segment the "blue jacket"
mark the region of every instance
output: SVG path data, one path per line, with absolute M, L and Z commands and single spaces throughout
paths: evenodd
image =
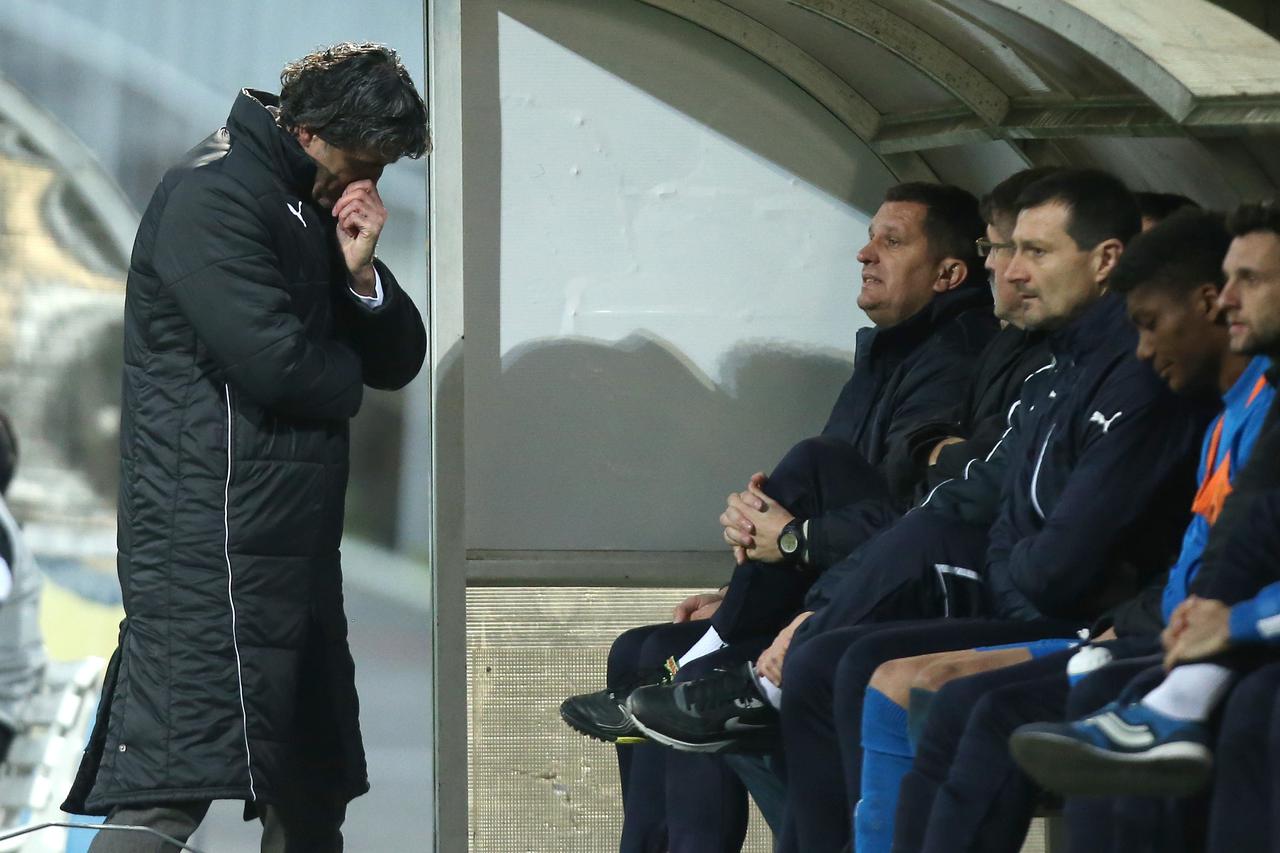
M 1280 574 L 1277 557 L 1280 553 L 1280 490 L 1273 490 L 1257 497 L 1249 507 L 1248 535 L 1232 536 L 1224 552 L 1224 558 L 1256 568 L 1260 576 Z M 1265 586 L 1255 597 L 1235 604 L 1230 612 L 1230 638 L 1233 643 L 1252 643 L 1263 642 L 1274 645 L 1280 643 L 1280 580 Z
M 857 333 L 854 372 L 842 390 L 821 434 L 850 442 L 869 464 L 884 474 L 890 449 L 921 424 L 957 420 L 977 359 L 997 329 L 988 287 L 968 285 L 936 296 L 927 307 L 908 320 L 890 328 L 864 328 Z M 808 542 L 811 563 L 821 569 L 847 555 L 871 534 L 896 519 L 912 502 L 909 494 L 886 500 L 869 500 L 833 509 L 809 521 Z
M 1190 585 L 1198 573 L 1211 528 L 1231 490 L 1231 482 L 1249 457 L 1275 395 L 1275 389 L 1266 383 L 1265 375 L 1272 363 L 1265 357 L 1254 358 L 1242 375 L 1224 397 L 1224 409 L 1205 435 L 1198 478 L 1200 489 L 1193 507 L 1193 517 L 1186 531 L 1178 561 L 1173 565 L 1163 591 L 1162 616 L 1166 624 L 1174 608 L 1189 595 Z
M 1093 619 L 1108 605 L 1132 595 L 1144 581 L 1167 568 L 1185 526 L 1194 484 L 1195 450 L 1213 409 L 1206 402 L 1177 397 L 1135 354 L 1136 338 L 1120 297 L 1108 294 L 1050 337 L 1053 366 L 1030 376 L 1012 414 L 1010 431 L 987 464 L 1005 468 L 999 511 L 992 529 L 985 574 L 991 612 L 1003 618 L 1032 619 L 1044 617 Z
M 1152 636 L 1161 632 L 1174 608 L 1188 596 L 1192 582 L 1199 577 L 1205 549 L 1218 519 L 1234 489 L 1237 476 L 1249 459 L 1275 395 L 1275 389 L 1266 381 L 1265 374 L 1271 364 L 1270 360 L 1261 356 L 1252 360 L 1223 398 L 1224 408 L 1205 433 L 1198 475 L 1199 490 L 1192 505 L 1192 518 L 1185 531 L 1178 558 L 1165 577 L 1157 578 L 1138 595 L 1120 604 L 1095 627 L 1095 633 L 1105 629 L 1108 621 L 1119 636 Z

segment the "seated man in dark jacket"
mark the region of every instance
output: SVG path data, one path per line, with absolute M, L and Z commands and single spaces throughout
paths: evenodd
M 1014 238 L 1017 247 L 1006 274 L 1023 295 L 1027 325 L 1050 330 L 1054 361 L 1028 379 L 1006 436 L 988 458 L 970 465 L 965 480 L 941 485 L 923 505 L 864 547 L 860 568 L 849 573 L 827 605 L 800 629 L 809 636 L 797 654 L 810 659 L 803 667 L 826 675 L 791 682 L 797 652 L 787 655 L 783 696 L 784 725 L 793 699 L 816 690 L 829 696 L 837 665 L 860 629 L 835 630 L 841 626 L 919 617 L 990 614 L 996 621 L 956 622 L 941 648 L 1067 634 L 1132 583 L 1131 575 L 1153 572 L 1175 543 L 1187 506 L 1179 485 L 1193 463 L 1192 450 L 1203 421 L 1200 411 L 1175 398 L 1135 356 L 1132 334 L 1119 299 L 1104 295 L 1107 279 L 1126 242 L 1138 231 L 1137 209 L 1126 189 L 1112 176 L 1092 170 L 1064 170 L 1034 183 L 1021 194 Z M 729 738 L 716 727 L 732 716 L 741 730 L 766 713 L 728 714 L 721 707 L 760 706 L 755 680 L 748 675 L 744 688 L 728 689 L 728 680 L 743 684 L 738 669 L 724 674 L 725 690 L 692 684 L 672 689 L 648 688 L 632 695 L 632 712 L 656 738 L 654 722 L 687 737 L 715 745 Z M 703 701 L 693 715 L 670 712 L 682 689 L 715 695 L 717 702 Z M 838 771 L 833 785 L 803 784 L 797 790 L 840 789 Z M 808 771 L 817 765 L 806 757 L 795 762 Z M 826 849 L 816 841 L 802 841 L 803 849 Z M 812 710 L 822 714 L 823 704 L 815 693 Z
M 858 333 L 854 372 L 836 402 L 822 436 L 802 442 L 788 453 L 767 480 L 770 500 L 789 510 L 792 538 L 782 541 L 783 524 L 761 537 L 772 549 L 741 554 L 723 602 L 720 595 L 700 597 L 677 607 L 676 624 L 641 628 L 622 635 L 610 655 L 609 690 L 570 699 L 561 709 L 567 722 L 587 734 L 612 741 L 633 731 L 619 703 L 641 666 L 684 653 L 705 633 L 708 647 L 717 648 L 724 642 L 756 644 L 786 623 L 816 573 L 906 507 L 910 496 L 898 499 L 889 492 L 884 467 L 889 449 L 917 424 L 954 420 L 975 360 L 995 329 L 990 293 L 976 274 L 980 266 L 973 241 L 982 233 L 976 198 L 957 188 L 927 184 L 904 184 L 891 188 L 872 222 L 869 242 L 858 254 L 864 268 L 859 304 L 876 326 Z M 693 609 L 710 604 L 718 607 L 710 620 L 686 621 Z M 645 833 L 662 833 L 661 821 L 645 821 Z M 630 749 L 620 753 L 625 778 L 629 777 Z M 778 551 L 790 542 L 790 556 L 783 562 Z
M 65 808 L 189 839 L 214 799 L 240 799 L 266 823 L 264 834 L 293 850 L 340 851 L 346 803 L 368 790 L 352 658 L 348 649 L 339 552 L 348 469 L 348 423 L 360 407 L 364 386 L 398 389 L 415 377 L 426 355 L 426 333 L 418 310 L 374 252 L 387 217 L 376 186 L 385 166 L 403 156 L 420 157 L 428 148 L 426 107 L 396 54 L 384 46 L 343 44 L 312 54 L 284 68 L 280 97 L 244 89 L 222 127 L 165 174 L 142 219 L 131 258 L 125 301 L 118 570 L 126 615 L 107 675 L 94 732 Z M 94 852 L 161 850 L 158 839 L 119 831 L 98 834 Z
M 1247 463 L 1237 477 L 1205 551 L 1202 567 L 1190 584 L 1191 596 L 1172 611 L 1162 638 L 1166 675 L 1157 667 L 1153 677 L 1135 679 L 1124 698 L 1074 723 L 1029 725 L 1019 729 L 1012 742 L 1020 764 L 1050 789 L 1072 794 L 1142 793 L 1184 795 L 1204 783 L 1211 766 L 1209 720 L 1241 675 L 1276 657 L 1246 652 L 1248 646 L 1274 642 L 1280 573 L 1275 556 L 1276 489 L 1280 488 L 1280 409 L 1273 401 Z M 1235 351 L 1271 356 L 1274 365 L 1267 375 L 1274 388 L 1277 376 L 1273 361 L 1280 356 L 1280 216 L 1273 205 L 1245 204 L 1227 222 L 1234 237 L 1224 263 L 1227 281 L 1220 298 Z M 1244 837 L 1230 832 L 1229 822 L 1217 821 L 1212 849 L 1250 849 Z M 1229 774 L 1223 781 L 1238 784 Z
M 1001 328 L 980 355 L 968 385 L 958 419 L 950 422 L 921 422 L 890 449 L 887 464 L 890 487 L 896 493 L 914 493 L 915 503 L 944 481 L 963 477 L 968 461 L 987 457 L 1008 427 L 1008 411 L 1017 400 L 1026 377 L 1050 361 L 1045 330 L 1024 328 L 1022 297 L 1002 274 L 1011 252 L 1016 198 L 1024 188 L 1055 171 L 1057 167 L 1039 167 L 1020 171 L 1001 182 L 981 200 L 980 210 L 986 225 L 986 236 L 977 243 L 990 278 L 995 314 Z
M 1226 407 L 1205 436 L 1197 495 L 1176 563 L 1139 594 L 1108 612 L 1091 631 L 1101 639 L 1122 638 L 1097 649 L 1117 658 L 1154 653 L 1166 617 L 1186 595 L 1190 581 L 1199 575 L 1205 545 L 1240 472 L 1250 456 L 1274 393 L 1262 379 L 1269 362 L 1230 352 L 1224 317 L 1215 304 L 1221 280 L 1221 261 L 1230 240 L 1221 215 L 1188 210 L 1139 238 L 1123 256 L 1112 281 L 1125 294 L 1129 312 L 1139 330 L 1138 355 L 1158 367 L 1162 377 L 1180 394 L 1220 393 Z M 898 812 L 896 845 L 904 849 L 1000 850 L 1020 847 L 1035 799 L 1012 770 L 1005 740 L 1022 713 L 1060 717 L 1067 698 L 1066 665 L 1073 652 L 1038 656 L 1024 646 L 979 653 L 931 655 L 900 661 L 878 671 L 870 683 L 904 707 L 910 673 L 918 671 L 917 687 L 933 692 L 957 675 L 1016 664 L 982 677 L 963 678 L 931 701 L 915 763 L 903 783 Z M 917 716 L 927 695 L 915 690 L 911 710 Z

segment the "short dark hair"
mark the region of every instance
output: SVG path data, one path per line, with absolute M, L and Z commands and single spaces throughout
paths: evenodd
M 980 281 L 985 285 L 985 277 L 979 273 L 984 264 L 977 254 L 975 241 L 984 235 L 985 224 L 979 212 L 978 201 L 972 194 L 956 186 L 924 182 L 907 182 L 890 187 L 884 198 L 884 202 L 910 202 L 925 205 L 926 211 L 923 228 L 931 250 L 937 258 L 952 257 L 965 261 L 968 272 L 965 283 Z
M 427 108 L 394 49 L 373 43 L 343 43 L 320 49 L 285 66 L 281 74 L 280 124 L 287 129 L 307 128 L 329 144 L 344 150 L 371 152 L 391 161 L 403 156 L 418 158 L 430 150 Z
M 1270 232 L 1280 237 L 1280 201 L 1245 202 L 1227 217 L 1227 229 L 1233 238 L 1242 237 L 1255 232 Z
M 1126 244 L 1141 230 L 1141 220 L 1135 198 L 1119 178 L 1102 170 L 1087 168 L 1062 168 L 1034 182 L 1020 193 L 1016 203 L 1018 211 L 1053 203 L 1060 203 L 1069 209 L 1067 232 L 1081 249 L 1090 250 L 1106 240 L 1116 239 Z
M 1141 217 L 1161 222 L 1175 212 L 1185 207 L 1200 208 L 1199 204 L 1186 196 L 1174 193 L 1143 191 L 1139 191 L 1134 193 Z
M 1183 208 L 1134 238 L 1121 255 L 1108 280 L 1109 287 L 1119 293 L 1128 293 L 1138 288 L 1155 287 L 1175 292 L 1189 293 L 1207 282 L 1219 288 L 1226 282 L 1221 266 L 1232 238 L 1226 227 L 1226 217 L 1221 213 L 1193 208 Z
M 1025 169 L 1015 173 L 998 184 L 980 200 L 980 214 L 985 222 L 1001 232 L 1010 232 L 1018 211 L 1017 201 L 1023 190 L 1033 183 L 1056 172 L 1063 167 L 1051 166 L 1042 166 Z
M 19 457 L 19 449 L 17 437 L 10 419 L 4 412 L 0 412 L 0 494 L 6 493 L 16 471 Z

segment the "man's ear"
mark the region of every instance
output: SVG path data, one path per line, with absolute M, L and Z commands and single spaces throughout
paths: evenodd
M 1198 309 L 1202 310 L 1204 314 L 1212 323 L 1225 324 L 1225 315 L 1219 304 L 1220 288 L 1215 284 L 1207 282 L 1200 285 L 1192 295 L 1193 303 Z
M 1120 240 L 1112 238 L 1103 241 L 1096 246 L 1092 252 L 1095 271 L 1095 280 L 1100 284 L 1104 285 L 1111 274 L 1114 270 L 1115 266 L 1124 250 L 1124 245 Z
M 293 129 L 293 133 L 301 145 L 305 148 L 309 146 L 313 140 L 317 138 L 313 132 L 308 128 L 300 126 Z
M 949 257 L 943 259 L 938 266 L 938 273 L 933 288 L 935 292 L 941 293 L 954 289 L 968 279 L 968 267 L 966 262 L 957 258 Z

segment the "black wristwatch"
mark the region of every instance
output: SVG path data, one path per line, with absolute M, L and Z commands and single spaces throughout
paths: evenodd
M 792 564 L 798 564 L 802 562 L 806 551 L 806 546 L 803 521 L 799 519 L 793 519 L 784 526 L 778 538 L 777 544 L 784 562 Z

